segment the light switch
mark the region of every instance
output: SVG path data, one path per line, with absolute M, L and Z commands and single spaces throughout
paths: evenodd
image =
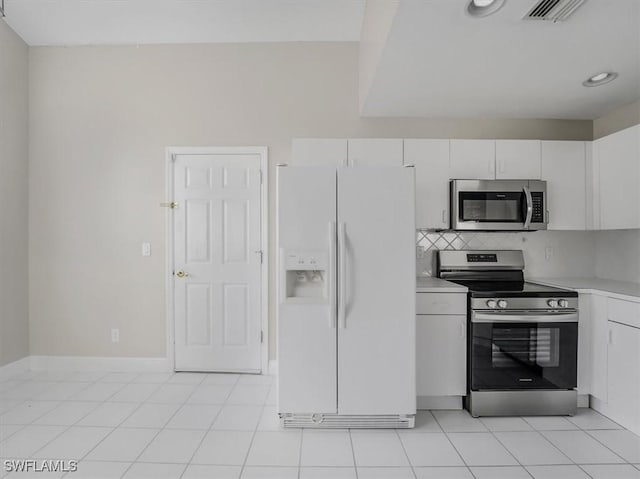
M 151 256 L 151 244 L 148 242 L 143 242 L 142 245 L 142 256 Z

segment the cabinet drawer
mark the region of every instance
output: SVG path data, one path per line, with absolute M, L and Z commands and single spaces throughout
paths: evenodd
M 466 315 L 466 294 L 462 293 L 417 293 L 416 304 L 416 314 L 458 315 Z
M 612 298 L 608 298 L 607 305 L 608 319 L 612 321 L 628 325 L 636 328 L 640 328 L 640 303 L 616 299 Z

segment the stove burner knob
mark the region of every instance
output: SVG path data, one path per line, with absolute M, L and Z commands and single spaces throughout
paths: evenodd
M 548 306 L 552 308 L 554 308 L 558 307 L 558 303 L 557 301 L 553 299 L 549 299 L 547 302 Z
M 558 305 L 560 308 L 564 308 L 568 307 L 568 301 L 565 299 L 562 299 L 558 300 Z
M 507 307 L 507 303 L 508 304 L 506 300 L 499 300 L 497 304 L 498 304 L 498 307 L 503 309 Z
M 498 303 L 494 300 L 488 300 L 487 303 L 486 303 L 489 308 L 494 309 L 496 308 L 497 304 Z

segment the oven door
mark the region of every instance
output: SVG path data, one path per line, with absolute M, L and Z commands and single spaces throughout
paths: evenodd
M 473 311 L 471 319 L 470 348 L 469 357 L 470 390 L 564 389 L 574 389 L 577 385 L 577 348 L 578 320 L 577 312 L 564 313 L 516 312 L 499 312 Z

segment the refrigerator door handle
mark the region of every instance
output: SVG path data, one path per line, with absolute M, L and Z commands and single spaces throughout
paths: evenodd
M 336 222 L 329 222 L 329 265 L 327 269 L 329 306 L 329 327 L 335 329 L 337 325 L 337 297 L 336 274 L 337 261 L 336 254 L 336 244 L 337 240 L 336 231 Z
M 338 299 L 338 320 L 339 328 L 346 329 L 346 267 L 346 227 L 345 223 L 338 223 L 338 286 L 339 290 Z

